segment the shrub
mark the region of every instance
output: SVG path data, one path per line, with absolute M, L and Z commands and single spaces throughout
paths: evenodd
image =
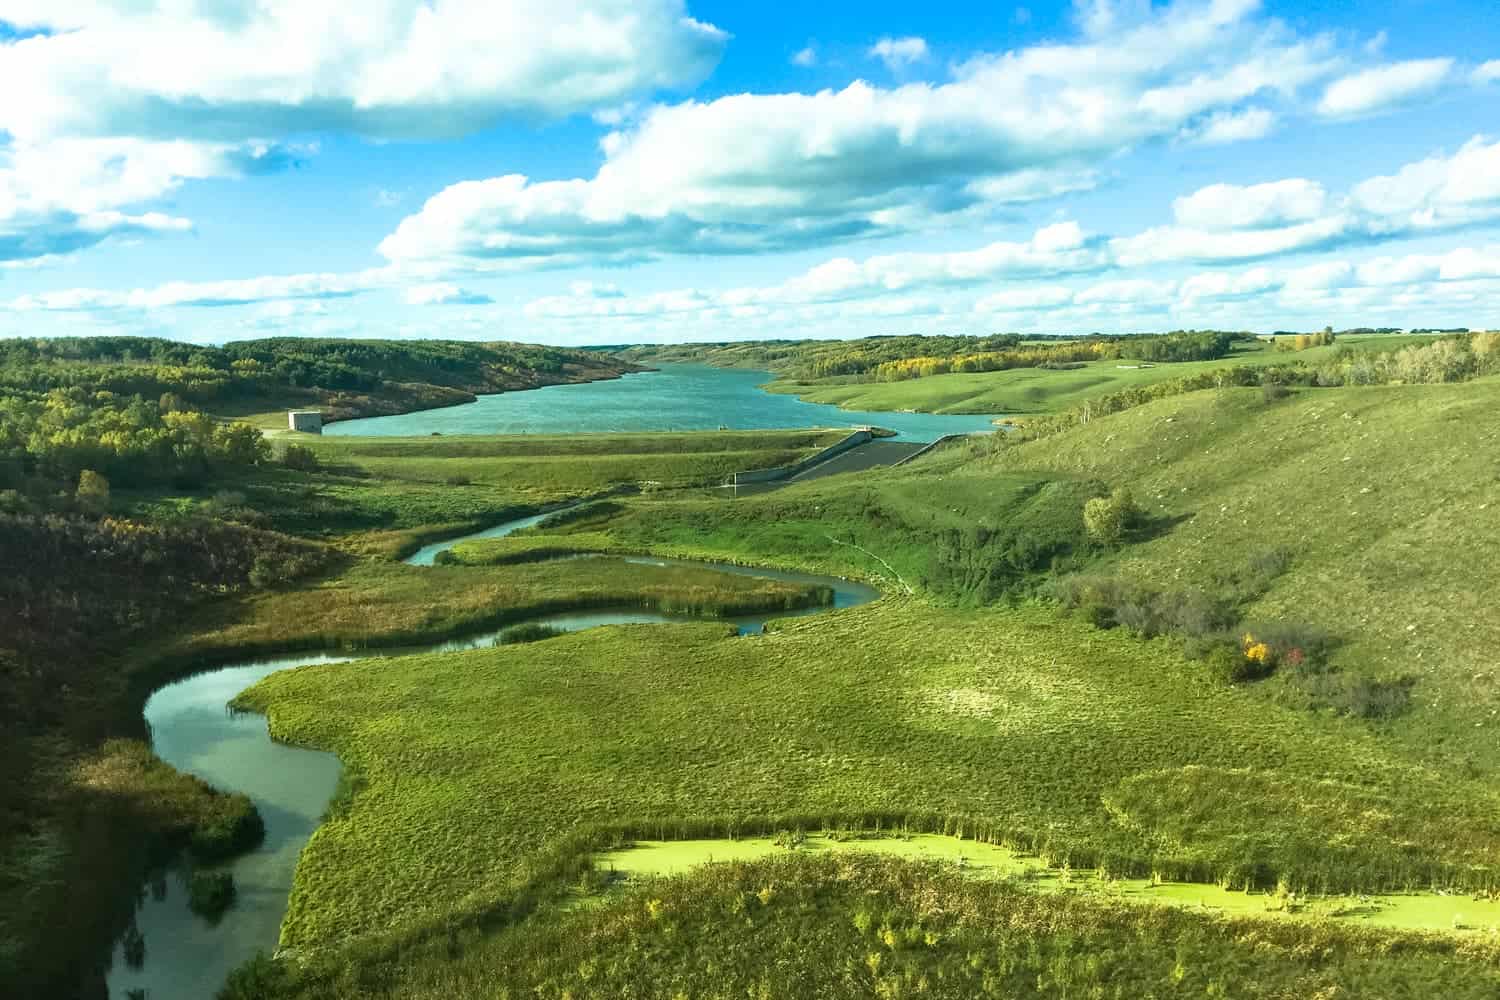
M 188 893 L 188 904 L 191 911 L 212 920 L 218 919 L 233 903 L 236 895 L 236 890 L 232 874 L 226 871 L 194 871 L 189 880 Z
M 1309 699 L 1309 707 L 1374 722 L 1389 721 L 1405 713 L 1410 705 L 1415 678 L 1403 677 L 1388 679 L 1372 678 L 1339 672 L 1318 674 L 1303 677 L 1297 685 Z
M 110 498 L 110 484 L 104 476 L 90 469 L 85 469 L 80 472 L 76 493 L 77 500 L 84 509 L 92 513 L 101 514 L 108 509 Z
M 192 833 L 188 848 L 198 861 L 208 862 L 218 861 L 254 848 L 263 840 L 265 832 L 264 822 L 251 800 L 242 794 L 236 794 L 228 798 L 226 806 L 213 820 L 198 827 Z
M 1263 401 L 1269 404 L 1280 400 L 1290 395 L 1290 390 L 1284 385 L 1268 379 L 1262 383 Z
M 1236 643 L 1226 641 L 1213 644 L 1207 651 L 1204 661 L 1210 673 L 1222 682 L 1231 684 L 1240 683 L 1266 676 L 1269 672 L 1265 664 L 1252 659 Z
M 1098 497 L 1088 500 L 1084 507 L 1084 522 L 1087 535 L 1090 540 L 1102 545 L 1115 545 L 1122 541 L 1127 530 L 1139 522 L 1140 512 L 1128 488 L 1118 487 L 1107 497 Z
M 502 645 L 525 643 L 543 640 L 566 634 L 565 630 L 537 623 L 530 623 L 515 626 L 502 631 L 497 638 L 497 642 Z
M 1308 671 L 1321 670 L 1334 644 L 1332 636 L 1324 630 L 1298 623 L 1286 622 L 1267 623 L 1247 626 L 1247 635 L 1253 636 L 1256 644 L 1265 646 L 1273 663 L 1282 664 Z
M 246 962 L 231 971 L 224 985 L 216 995 L 216 1000 L 258 1000 L 281 995 L 292 981 L 287 967 L 262 951 Z
M 320 466 L 320 461 L 316 453 L 311 449 L 305 446 L 294 444 L 288 444 L 282 456 L 282 464 L 287 468 L 298 471 L 316 471 Z

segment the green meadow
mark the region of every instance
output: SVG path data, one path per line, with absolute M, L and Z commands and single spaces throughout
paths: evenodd
M 274 738 L 334 750 L 360 785 L 346 812 L 321 827 L 303 853 L 282 943 L 306 949 L 377 931 L 438 921 L 455 909 L 494 910 L 539 890 L 574 855 L 617 837 L 762 833 L 784 827 L 887 826 L 956 833 L 1033 850 L 1047 863 L 1142 874 L 1337 891 L 1488 882 L 1500 842 L 1500 801 L 1486 785 L 1415 763 L 1356 724 L 1314 724 L 1296 710 L 1261 705 L 1252 693 L 1217 686 L 1164 643 L 1143 643 L 1120 631 L 1104 634 L 1041 607 L 976 611 L 941 608 L 919 598 L 888 600 L 787 624 L 763 637 L 733 637 L 717 626 L 622 626 L 495 650 L 301 668 L 272 676 L 241 696 L 238 705 L 266 711 Z M 1252 826 L 1207 823 L 1185 832 L 1153 807 L 1188 768 L 1218 796 L 1228 815 L 1268 817 Z

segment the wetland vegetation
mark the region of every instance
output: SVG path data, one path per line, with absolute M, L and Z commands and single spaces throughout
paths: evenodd
M 734 499 L 713 488 L 727 471 L 794 461 L 831 440 L 825 431 L 504 438 L 312 438 L 199 472 L 98 488 L 32 467 L 13 499 L 9 704 L 20 706 L 7 748 L 19 794 L 6 800 L 4 958 L 27 985 L 63 982 L 89 946 L 128 922 L 129 875 L 176 845 L 216 857 L 254 842 L 255 809 L 157 762 L 129 719 L 150 687 L 187 669 L 270 651 L 389 649 L 515 625 L 491 647 L 325 663 L 272 673 L 234 698 L 283 742 L 337 753 L 344 789 L 301 854 L 275 960 L 267 954 L 232 975 L 225 997 L 793 995 L 814 979 L 828 995 L 1490 996 L 1500 984 L 1500 939 L 1490 916 L 1500 884 L 1500 683 L 1488 658 L 1500 635 L 1484 596 L 1497 588 L 1495 342 L 1480 335 L 1350 347 L 1353 336 L 1291 352 L 1231 341 L 1224 359 L 1160 363 L 1176 375 L 1025 422 L 1018 432 L 953 444 L 910 463 Z M 642 554 L 809 571 L 875 583 L 882 599 L 737 635 L 721 621 L 613 626 L 557 635 L 527 623 L 556 610 L 629 606 L 711 617 L 830 604 L 816 586 L 633 558 Z M 1198 882 L 1299 908 L 1321 894 L 1441 900 L 1449 924 L 1424 930 L 1155 906 L 1121 896 L 1135 886 Z M 615 885 L 632 841 L 777 838 L 800 849 Z M 1027 859 L 1019 871 L 988 879 L 942 860 L 808 850 L 805 839 L 948 835 Z M 424 543 L 586 499 L 509 537 L 466 540 L 426 567 L 398 562 Z M 33 928 L 62 925 L 77 940 L 43 944 Z M 1028 369 L 1064 381 L 1077 369 Z M 921 387 L 946 373 L 888 383 Z

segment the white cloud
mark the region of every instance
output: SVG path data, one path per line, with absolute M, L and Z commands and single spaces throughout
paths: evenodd
M 191 221 L 158 212 L 125 211 L 168 195 L 187 180 L 264 173 L 284 168 L 296 158 L 289 148 L 263 143 L 150 142 L 134 139 L 62 139 L 36 144 L 16 144 L 0 148 L 0 260 L 21 261 L 69 254 L 114 237 L 182 233 L 192 229 Z
M 1268 124 L 1243 102 L 1256 96 L 1289 95 L 1331 73 L 1335 64 L 1324 40 L 1298 41 L 1277 25 L 1250 22 L 1250 0 L 1204 2 L 1182 2 L 1075 45 L 1049 44 L 967 61 L 944 83 L 881 88 L 863 82 L 814 94 L 744 94 L 649 108 L 631 127 L 608 134 L 600 144 L 606 160 L 592 178 L 542 181 L 511 175 L 456 184 L 434 196 L 380 245 L 391 261 L 444 260 L 478 267 L 520 262 L 630 261 L 665 254 L 729 254 L 796 249 L 953 224 L 991 213 L 1002 200 L 1024 201 L 1075 188 L 1104 160 L 1147 139 L 1176 137 L 1185 127 L 1201 128 L 1221 141 L 1237 130 L 1246 136 Z
M 489 296 L 464 289 L 450 282 L 411 286 L 404 292 L 404 300 L 407 304 L 420 306 L 443 305 L 477 305 L 488 304 L 493 301 Z
M 1500 218 L 1500 140 L 1492 142 L 1478 135 L 1452 156 L 1437 155 L 1402 168 L 1394 175 L 1371 178 L 1355 186 L 1351 201 L 1357 209 L 1380 221 L 1383 229 L 1401 231 L 1433 231 Z
M 1482 64 L 1475 69 L 1472 75 L 1473 81 L 1477 84 L 1486 84 L 1491 82 L 1500 81 L 1500 60 L 1492 60 Z
M 390 273 L 379 269 L 348 274 L 312 273 L 214 281 L 174 281 L 153 287 L 122 292 L 82 288 L 25 295 L 9 300 L 4 307 L 12 311 L 80 311 L 149 310 L 178 307 L 215 307 L 253 305 L 279 301 L 328 299 L 349 297 L 382 285 L 390 280 Z
M 1292 179 L 1247 187 L 1221 184 L 1208 186 L 1173 203 L 1176 224 L 1155 227 L 1135 235 L 1113 238 L 1109 244 L 1116 266 L 1133 267 L 1167 263 L 1240 261 L 1428 235 L 1500 220 L 1500 144 L 1477 136 L 1453 155 L 1440 154 L 1406 166 L 1393 175 L 1373 177 L 1356 185 L 1347 196 L 1333 198 L 1315 181 Z
M 1223 111 L 1212 114 L 1204 121 L 1186 129 L 1184 133 L 1185 138 L 1208 145 L 1218 145 L 1259 139 L 1269 134 L 1275 126 L 1277 117 L 1274 112 L 1264 108 L 1249 108 L 1239 111 Z
M 895 72 L 927 59 L 929 55 L 928 45 L 923 38 L 912 36 L 900 38 L 884 37 L 869 49 L 868 55 L 883 62 L 890 71 Z
M 1454 60 L 1449 58 L 1435 58 L 1400 62 L 1358 72 L 1341 78 L 1329 85 L 1318 105 L 1319 114 L 1329 117 L 1349 117 L 1381 111 L 1435 91 L 1447 81 L 1454 67 Z
M 395 207 L 404 199 L 404 193 L 385 189 L 379 189 L 376 193 L 374 200 L 375 206 L 381 208 Z
M 728 36 L 687 16 L 682 0 L 390 0 L 355 5 L 335 0 L 267 0 L 252 4 L 178 2 L 174 0 L 8 0 L 5 20 L 50 31 L 0 47 L 0 128 L 27 143 L 55 136 L 126 136 L 234 141 L 298 132 L 335 130 L 385 137 L 448 136 L 469 132 L 507 116 L 557 115 L 603 106 L 637 93 L 698 82 L 715 65 Z
M 1173 214 L 1179 224 L 1210 230 L 1250 229 L 1277 227 L 1314 220 L 1324 214 L 1328 197 L 1321 184 L 1303 179 L 1288 179 L 1276 182 L 1247 186 L 1224 184 L 1210 185 L 1173 202 Z
M 795 65 L 806 68 L 814 67 L 818 62 L 818 55 L 814 46 L 809 45 L 793 54 L 790 61 Z

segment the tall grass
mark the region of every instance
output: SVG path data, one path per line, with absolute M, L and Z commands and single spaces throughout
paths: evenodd
M 1487 998 L 1500 988 L 1500 954 L 1495 947 L 1415 934 L 1390 934 L 1329 925 L 1277 925 L 1132 904 L 1100 897 L 1036 894 L 1014 883 L 968 880 L 955 868 L 869 857 L 792 857 L 712 866 L 687 876 L 649 881 L 598 906 L 553 913 L 499 933 L 456 927 L 419 943 L 370 942 L 338 958 L 298 967 L 261 958 L 237 972 L 220 998 L 238 1000 L 271 996 L 322 998 L 404 996 L 414 1000 L 538 996 L 608 997 L 751 996 L 1115 997 L 1214 996 L 1261 998 L 1356 996 Z

